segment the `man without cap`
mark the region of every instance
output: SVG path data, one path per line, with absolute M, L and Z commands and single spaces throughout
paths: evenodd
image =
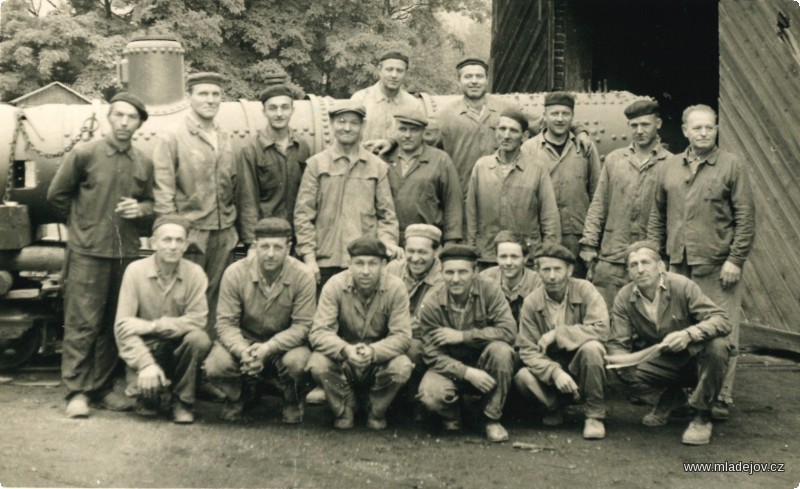
M 444 419 L 444 430 L 453 431 L 461 429 L 461 402 L 478 401 L 482 411 L 481 415 L 488 441 L 500 442 L 508 440 L 508 433 L 500 423 L 507 393 L 514 373 L 514 351 L 512 346 L 517 330 L 511 311 L 500 288 L 494 283 L 478 275 L 477 263 L 478 253 L 473 247 L 462 245 L 450 245 L 442 250 L 440 257 L 444 282 L 435 287 L 427 294 L 419 311 L 419 319 L 423 337 L 424 358 L 428 368 L 421 381 L 418 396 L 423 405 L 430 411 L 438 414 Z
M 311 353 L 306 343 L 314 314 L 316 289 L 313 274 L 302 262 L 288 255 L 291 245 L 292 233 L 290 224 L 285 219 L 272 217 L 259 220 L 254 230 L 255 238 L 252 255 L 231 265 L 225 272 L 222 279 L 216 326 L 218 338 L 203 367 L 209 380 L 219 385 L 226 396 L 226 404 L 220 416 L 229 421 L 240 419 L 246 406 L 258 401 L 258 390 L 264 382 L 276 382 L 283 395 L 282 421 L 288 424 L 300 423 L 302 419 L 301 394 L 308 383 L 305 367 Z M 243 392 L 243 386 L 253 387 L 255 391 Z
M 545 95 L 544 123 L 545 127 L 543 132 L 522 144 L 522 153 L 549 171 L 561 220 L 561 243 L 577 256 L 580 250 L 579 241 L 583 232 L 585 217 L 596 188 L 600 172 L 600 162 L 599 155 L 594 143 L 589 143 L 587 151 L 581 151 L 576 138 L 569 131 L 574 115 L 575 98 L 572 94 L 565 92 L 552 92 Z M 575 278 L 584 278 L 587 273 L 587 265 L 581 260 L 577 260 L 573 268 Z
M 573 400 L 583 400 L 585 420 L 583 435 L 584 439 L 601 439 L 605 437 L 604 419 L 606 415 L 604 396 L 605 377 L 604 360 L 605 349 L 603 345 L 609 334 L 609 315 L 603 298 L 590 282 L 572 277 L 575 256 L 561 244 L 546 244 L 535 257 L 543 283 L 525 298 L 520 315 L 520 328 L 516 343 L 523 366 L 514 377 L 514 384 L 521 393 L 542 403 L 547 410 L 543 420 L 544 425 L 555 426 L 562 424 L 564 405 Z
M 255 241 L 255 226 L 259 219 L 270 217 L 277 217 L 292 223 L 296 199 L 305 165 L 310 153 L 307 143 L 295 135 L 289 125 L 292 117 L 294 96 L 293 92 L 284 85 L 274 85 L 264 90 L 260 96 L 267 122 L 267 126 L 249 139 L 242 149 L 238 159 L 240 164 L 241 186 L 239 205 L 241 240 L 249 248 Z
M 423 142 L 423 132 L 428 123 L 427 118 L 421 110 L 402 109 L 395 115 L 397 148 L 383 156 L 389 164 L 388 177 L 394 200 L 402 242 L 403 233 L 409 225 L 418 223 L 435 225 L 442 230 L 445 242 L 461 240 L 463 217 L 462 211 L 463 199 L 457 174 L 448 155 L 444 151 L 431 147 Z
M 411 337 L 411 324 L 408 295 L 401 280 L 384 272 L 387 259 L 387 251 L 384 243 L 371 236 L 363 236 L 349 243 L 347 250 L 351 258 L 350 267 L 329 280 L 323 288 L 309 337 L 314 352 L 308 362 L 308 368 L 318 385 L 322 386 L 335 417 L 334 428 L 349 429 L 354 426 L 354 414 L 357 408 L 357 391 L 367 394 L 367 428 L 381 430 L 387 427 L 386 412 L 398 392 L 409 379 L 414 365 L 406 355 Z
M 200 266 L 182 258 L 188 246 L 187 238 L 190 226 L 189 221 L 179 216 L 161 216 L 155 221 L 150 242 L 155 254 L 130 264 L 123 275 L 114 329 L 120 356 L 127 365 L 128 379 L 126 394 L 137 398 L 136 413 L 145 416 L 156 416 L 163 396 L 171 402 L 174 423 L 187 424 L 194 422 L 193 409 L 198 368 L 211 348 L 211 341 L 205 331 L 208 310 L 206 299 L 207 277 Z
M 181 215 L 191 222 L 188 240 L 190 246 L 185 258 L 201 265 L 208 276 L 209 284 L 207 293 L 209 310 L 207 332 L 214 338 L 213 328 L 220 281 L 224 270 L 232 262 L 234 249 L 239 239 L 234 225 L 237 219 L 236 196 L 238 189 L 237 165 L 229 135 L 215 120 L 222 98 L 223 77 L 215 73 L 195 73 L 187 78 L 187 95 L 191 109 L 185 118 L 162 133 L 156 141 L 153 156 L 155 168 L 155 211 L 157 215 Z
M 734 349 L 719 399 L 712 413 L 716 419 L 727 419 L 732 398 L 739 339 L 739 325 L 742 294 L 741 271 L 752 247 L 755 233 L 755 207 L 746 168 L 738 157 L 716 147 L 717 125 L 716 111 L 706 105 L 694 105 L 683 112 L 683 134 L 689 141 L 689 147 L 683 152 L 667 159 L 660 169 L 656 185 L 655 200 L 648 224 L 648 238 L 666 246 L 671 271 L 688 277 L 695 281 L 709 298 L 727 312 L 732 328 L 730 339 Z
M 727 336 L 731 330 L 731 324 L 725 312 L 712 302 L 695 282 L 679 274 L 664 272 L 664 265 L 659 256 L 657 242 L 639 242 L 632 244 L 628 251 L 627 264 L 632 282 L 622 288 L 615 299 L 611 332 L 606 346 L 610 362 L 614 355 L 637 351 L 653 345 L 659 345 L 660 354 L 635 366 L 619 370 L 621 380 L 637 389 L 659 388 L 664 389 L 655 408 L 641 421 L 650 428 L 667 424 L 671 412 L 686 403 L 685 388 L 693 388 L 688 404 L 696 414 L 681 438 L 683 443 L 693 445 L 709 444 L 712 432 L 711 409 L 723 385 L 731 348 Z
M 466 243 L 479 248 L 481 268 L 485 268 L 497 264 L 496 250 L 493 240 L 500 230 L 509 230 L 519 234 L 525 239 L 528 247 L 537 252 L 544 242 L 557 242 L 562 239 L 556 197 L 546 167 L 535 164 L 534 159 L 520 152 L 523 136 L 528 127 L 528 122 L 523 113 L 513 109 L 505 109 L 500 115 L 495 133 L 498 149 L 491 155 L 481 157 L 476 163 L 469 181 L 465 205 L 467 230 Z
M 482 271 L 480 275 L 499 285 L 511 309 L 515 321 L 519 326 L 519 314 L 524 299 L 537 287 L 543 283 L 539 274 L 525 265 L 529 262 L 530 248 L 526 240 L 520 235 L 511 231 L 505 230 L 497 233 L 493 242 L 495 248 L 498 265 Z
M 389 257 L 402 257 L 402 249 L 398 247 L 398 224 L 388 178 L 387 164 L 359 145 L 365 114 L 364 107 L 349 101 L 334 108 L 330 113 L 335 141 L 331 146 L 311 157 L 302 178 L 294 215 L 298 254 L 312 270 L 320 287 L 332 276 L 348 268 L 350 259 L 346 250 L 348 243 L 363 235 L 374 237 L 382 241 L 387 248 Z
M 47 197 L 49 203 L 60 217 L 67 220 L 69 233 L 63 278 L 64 286 L 65 327 L 62 356 L 62 379 L 67 389 L 67 417 L 88 417 L 90 397 L 96 399 L 102 407 L 115 410 L 131 409 L 133 403 L 112 391 L 112 377 L 118 358 L 114 337 L 113 325 L 120 285 L 125 269 L 137 256 L 140 245 L 137 223 L 153 214 L 153 164 L 145 154 L 131 145 L 132 134 L 147 120 L 148 114 L 144 104 L 132 94 L 120 93 L 111 99 L 108 115 L 110 130 L 105 138 L 80 145 L 68 153 L 50 184 Z
M 629 281 L 625 261 L 625 254 L 630 244 L 646 237 L 647 225 L 654 196 L 657 170 L 672 153 L 666 150 L 661 143 L 658 132 L 662 124 L 658 103 L 653 100 L 639 100 L 629 105 L 624 112 L 631 130 L 632 145 L 612 151 L 605 159 L 594 195 L 588 210 L 580 243 L 581 247 L 580 258 L 589 266 L 596 260 L 592 281 L 604 298 L 609 309 L 613 306 L 614 298 L 621 287 Z

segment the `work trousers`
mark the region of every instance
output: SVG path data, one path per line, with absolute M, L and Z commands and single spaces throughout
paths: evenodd
M 430 370 L 425 373 L 420 383 L 418 398 L 429 411 L 436 413 L 448 420 L 457 420 L 460 415 L 460 402 L 478 398 L 484 414 L 488 419 L 497 420 L 501 418 L 507 395 L 514 373 L 515 355 L 513 349 L 509 344 L 499 341 L 490 342 L 481 352 L 477 360 L 466 366 L 477 368 L 490 374 L 496 383 L 495 387 L 486 394 L 481 393 L 465 380 L 456 380 Z
M 206 331 L 210 338 L 215 339 L 217 335 L 215 328 L 216 312 L 221 280 L 224 271 L 233 261 L 233 251 L 238 241 L 238 234 L 233 226 L 222 230 L 201 230 L 191 229 L 188 240 L 191 246 L 183 257 L 201 266 L 204 270 L 208 279 L 208 288 L 206 292 L 208 307 L 208 316 Z
M 585 343 L 575 351 L 568 352 L 563 350 L 551 352 L 548 349 L 548 356 L 560 364 L 563 370 L 571 375 L 578 385 L 580 398 L 584 401 L 584 411 L 587 418 L 605 419 L 606 411 L 604 400 L 604 389 L 606 382 L 604 363 L 605 348 L 601 342 L 593 340 Z M 560 393 L 554 384 L 546 384 L 536 377 L 529 368 L 524 367 L 517 372 L 514 378 L 514 383 L 517 389 L 524 395 L 531 395 L 540 402 L 549 410 L 556 410 L 561 405 L 572 399 L 573 395 Z
M 603 297 L 607 306 L 609 312 L 613 310 L 614 301 L 619 290 L 623 287 L 630 281 L 628 271 L 625 264 L 610 263 L 602 260 L 595 261 L 592 282 Z
M 588 271 L 586 264 L 579 256 L 581 246 L 579 242 L 582 236 L 574 234 L 562 234 L 561 244 L 571 252 L 575 258 L 575 261 L 573 269 L 572 277 L 576 278 L 585 279 Z
M 315 380 L 324 390 L 331 409 L 337 418 L 342 416 L 347 408 L 355 410 L 357 406 L 357 391 L 366 392 L 369 404 L 369 414 L 376 418 L 384 418 L 387 410 L 397 394 L 409 379 L 413 366 L 407 355 L 400 355 L 384 363 L 374 363 L 363 369 L 357 369 L 346 361 L 335 361 L 320 353 L 314 352 L 309 359 L 307 368 Z
M 118 361 L 118 353 L 114 333 L 114 322 L 122 277 L 126 267 L 136 258 L 102 258 L 83 255 L 67 249 L 63 275 L 65 328 L 62 349 L 62 379 L 67 389 L 67 399 L 77 394 L 96 395 L 111 387 L 111 379 Z

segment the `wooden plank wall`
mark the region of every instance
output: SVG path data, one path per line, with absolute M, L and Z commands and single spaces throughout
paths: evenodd
M 520 90 L 523 86 L 527 92 L 537 92 L 550 90 L 553 78 L 553 0 L 493 0 L 493 37 L 491 53 L 491 68 L 492 91 L 496 93 L 508 93 Z M 494 71 L 494 67 L 502 67 L 502 70 Z

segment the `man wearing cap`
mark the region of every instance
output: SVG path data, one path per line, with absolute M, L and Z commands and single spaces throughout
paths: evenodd
M 477 263 L 478 253 L 473 247 L 462 245 L 449 245 L 440 252 L 443 281 L 426 295 L 419 312 L 419 319 L 423 337 L 424 358 L 428 368 L 420 384 L 418 397 L 425 407 L 443 418 L 445 430 L 455 431 L 461 428 L 461 402 L 479 401 L 482 411 L 486 436 L 490 442 L 502 442 L 508 440 L 508 433 L 500 423 L 507 393 L 514 373 L 514 352 L 512 346 L 518 328 L 500 287 L 478 274 Z
M 368 399 L 367 427 L 376 430 L 386 429 L 386 412 L 398 392 L 409 379 L 413 366 L 411 361 L 406 355 L 411 337 L 411 324 L 408 295 L 401 280 L 384 272 L 387 256 L 385 244 L 372 236 L 364 236 L 349 242 L 347 250 L 351 258 L 350 267 L 329 280 L 323 288 L 309 337 L 314 352 L 308 362 L 308 367 L 314 379 L 325 391 L 327 400 L 335 417 L 334 428 L 349 429 L 353 427 L 357 405 L 356 390 L 366 391 Z
M 605 349 L 603 345 L 609 334 L 609 315 L 603 298 L 590 282 L 571 277 L 576 257 L 561 244 L 546 244 L 536 256 L 537 263 L 542 282 L 524 301 L 520 315 L 520 328 L 516 343 L 523 366 L 514 377 L 514 384 L 521 393 L 542 403 L 548 411 L 543 420 L 545 425 L 554 426 L 562 424 L 564 404 L 573 400 L 583 400 L 585 417 L 583 435 L 584 439 L 601 439 L 605 437 L 604 419 L 606 415 L 604 396 L 605 375 L 604 360 Z
M 257 400 L 258 392 L 243 392 L 243 385 L 259 387 L 260 382 L 276 380 L 283 395 L 282 421 L 289 424 L 301 423 L 302 418 L 301 393 L 308 384 L 305 367 L 311 353 L 306 343 L 315 308 L 315 283 L 312 271 L 300 261 L 288 255 L 292 237 L 291 227 L 285 219 L 272 217 L 260 219 L 255 228 L 254 254 L 231 265 L 225 272 L 222 279 L 216 326 L 218 338 L 203 367 L 209 380 L 217 384 L 226 395 L 226 405 L 220 416 L 229 422 L 241 418 L 245 405 Z M 245 376 L 249 377 L 255 382 L 244 382 Z
M 741 271 L 753 244 L 755 232 L 755 207 L 746 166 L 737 156 L 720 149 L 716 146 L 717 126 L 716 112 L 705 104 L 687 107 L 683 114 L 683 134 L 689 141 L 689 147 L 683 152 L 667 159 L 659 170 L 655 193 L 655 200 L 648 223 L 648 238 L 664 246 L 669 257 L 670 271 L 684 275 L 695 281 L 709 298 L 726 311 L 732 326 L 730 340 L 735 349 L 730 362 L 719 400 L 712 413 L 716 419 L 728 419 L 732 399 L 739 340 L 739 326 L 742 294 Z
M 477 161 L 470 177 L 465 204 L 467 232 L 466 242 L 480 250 L 480 267 L 485 268 L 497 263 L 496 251 L 493 240 L 500 230 L 509 230 L 522 236 L 531 250 L 537 251 L 544 242 L 557 242 L 562 239 L 556 199 L 547 169 L 534 163 L 533 159 L 521 152 L 523 134 L 528 128 L 528 122 L 523 113 L 515 109 L 504 109 L 500 115 L 495 133 L 498 149 L 491 155 L 482 157 Z
M 377 238 L 386 246 L 390 257 L 402 257 L 402 249 L 398 247 L 398 224 L 388 178 L 388 166 L 376 156 L 359 145 L 365 113 L 363 106 L 347 101 L 331 110 L 330 115 L 335 140 L 331 146 L 309 158 L 306 170 L 302 178 L 294 215 L 298 254 L 312 270 L 321 286 L 332 276 L 348 267 L 350 259 L 346 250 L 348 243 L 363 235 Z
M 600 161 L 598 151 L 593 143 L 589 143 L 587 151 L 581 151 L 576 138 L 569 131 L 574 115 L 575 98 L 572 94 L 565 92 L 552 92 L 545 95 L 544 123 L 545 127 L 543 132 L 522 144 L 522 153 L 543 167 L 549 172 L 554 191 L 561 222 L 561 243 L 577 256 L 580 250 L 579 241 L 583 232 L 585 217 L 596 188 L 600 172 Z M 581 260 L 577 260 L 573 268 L 575 278 L 584 278 L 587 273 L 587 265 Z
M 604 298 L 608 307 L 612 308 L 617 291 L 629 281 L 625 262 L 625 254 L 629 245 L 646 237 L 647 225 L 654 196 L 657 170 L 671 154 L 662 146 L 658 133 L 662 124 L 657 101 L 647 99 L 634 102 L 624 110 L 633 141 L 629 147 L 616 149 L 606 157 L 593 198 L 586 215 L 581 245 L 580 257 L 588 266 L 596 260 L 592 281 Z
M 163 395 L 171 399 L 173 420 L 181 425 L 194 422 L 193 408 L 198 367 L 211 349 L 211 342 L 204 330 L 208 311 L 206 300 L 207 279 L 201 267 L 182 258 L 188 246 L 187 237 L 191 223 L 181 216 L 161 216 L 155 221 L 150 242 L 155 254 L 128 265 L 122 280 L 114 329 L 120 356 L 127 365 L 128 383 L 126 394 L 137 398 L 136 413 L 145 416 L 155 416 L 160 406 L 160 400 Z
M 67 389 L 67 417 L 88 417 L 90 396 L 103 407 L 115 410 L 131 409 L 133 403 L 113 392 L 111 378 L 118 359 L 113 330 L 114 319 L 121 280 L 126 266 L 137 257 L 140 244 L 137 223 L 153 214 L 153 164 L 145 154 L 131 145 L 132 134 L 147 120 L 148 114 L 144 104 L 132 94 L 120 93 L 111 99 L 108 115 L 110 130 L 105 138 L 77 146 L 66 155 L 48 189 L 48 201 L 57 214 L 67 221 L 69 233 L 63 278 L 65 286 L 64 295 L 65 326 L 62 356 L 62 379 Z
M 654 242 L 641 241 L 631 245 L 627 254 L 627 265 L 632 282 L 622 288 L 615 299 L 611 332 L 606 346 L 610 362 L 614 355 L 629 353 L 657 344 L 660 354 L 633 367 L 618 370 L 621 381 L 638 389 L 658 388 L 664 389 L 655 408 L 641 420 L 644 425 L 654 427 L 666 425 L 672 411 L 686 403 L 685 388 L 693 388 L 688 403 L 695 416 L 681 438 L 683 443 L 691 445 L 709 444 L 712 432 L 711 409 L 723 385 L 732 347 L 727 337 L 732 328 L 727 314 L 707 297 L 695 282 L 679 274 L 664 272 L 664 265 L 659 256 L 659 244 Z
M 402 243 L 403 232 L 409 225 L 419 223 L 435 225 L 443 230 L 444 242 L 462 240 L 462 211 L 463 199 L 457 174 L 448 155 L 443 151 L 424 144 L 422 137 L 424 128 L 428 125 L 427 118 L 421 110 L 401 110 L 395 115 L 396 127 L 395 136 L 399 146 L 383 157 L 389 164 L 389 171 L 388 175 L 397 214 Z
M 496 234 L 493 243 L 495 248 L 498 266 L 491 267 L 481 272 L 481 276 L 485 277 L 500 286 L 511 309 L 515 322 L 519 325 L 519 313 L 524 299 L 537 287 L 543 283 L 538 273 L 526 266 L 530 255 L 530 249 L 526 240 L 520 235 L 508 230 L 503 230 Z
M 379 73 L 379 81 L 370 87 L 358 91 L 352 95 L 351 99 L 354 103 L 365 106 L 367 117 L 364 123 L 362 137 L 365 142 L 388 139 L 393 139 L 395 126 L 394 116 L 402 111 L 424 111 L 422 101 L 409 93 L 403 88 L 403 82 L 406 76 L 409 65 L 409 59 L 407 55 L 397 50 L 390 50 L 380 56 L 378 65 Z
M 242 149 L 238 159 L 241 166 L 241 189 L 239 201 L 240 240 L 249 247 L 255 240 L 255 226 L 259 219 L 270 217 L 277 217 L 292 223 L 295 204 L 306 161 L 310 155 L 307 143 L 295 135 L 289 125 L 293 112 L 294 93 L 284 85 L 274 85 L 264 90 L 260 96 L 267 122 L 267 126 L 249 139 Z
M 202 266 L 208 276 L 209 284 L 207 295 L 209 310 L 208 333 L 212 336 L 220 280 L 225 269 L 232 261 L 234 248 L 239 240 L 234 224 L 237 219 L 236 196 L 238 189 L 237 165 L 229 135 L 215 120 L 222 98 L 223 77 L 215 73 L 195 73 L 187 78 L 187 95 L 191 109 L 183 120 L 164 131 L 156 141 L 153 156 L 155 168 L 155 211 L 158 216 L 176 214 L 187 218 L 192 223 L 188 238 L 190 246 L 186 258 Z

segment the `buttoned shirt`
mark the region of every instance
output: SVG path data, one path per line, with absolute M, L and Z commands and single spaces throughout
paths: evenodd
M 662 274 L 658 285 L 655 290 L 654 296 L 652 300 L 647 298 L 641 291 L 636 284 L 634 284 L 633 293 L 636 298 L 639 309 L 643 316 L 653 323 L 656 323 L 658 318 L 658 307 L 660 300 L 660 296 L 663 290 L 666 290 L 666 284 Z
M 579 152 L 575 136 L 569 135 L 563 152 L 559 155 L 545 139 L 545 131 L 523 143 L 521 152 L 548 170 L 554 190 L 561 221 L 561 235 L 582 235 L 585 217 L 596 188 L 600 171 L 600 160 L 596 147 L 592 144 L 588 156 Z
M 470 179 L 465 203 L 467 231 L 466 242 L 478 248 L 481 261 L 496 262 L 496 248 L 493 240 L 500 230 L 510 230 L 523 236 L 535 256 L 544 241 L 560 243 L 561 233 L 555 194 L 547 171 L 528 157 L 520 155 L 510 173 L 505 177 L 499 167 L 498 156 L 494 154 L 479 159 L 474 168 Z
M 389 183 L 387 165 L 376 156 L 361 147 L 353 160 L 341 154 L 332 146 L 310 158 L 302 178 L 294 215 L 297 244 L 296 249 L 299 256 L 314 255 L 320 267 L 348 267 L 350 258 L 346 250 L 347 245 L 356 238 L 366 235 L 378 238 L 387 245 L 397 245 L 399 229 Z
M 482 271 L 481 275 L 496 283 L 500 286 L 512 311 L 515 320 L 519 325 L 519 314 L 524 298 L 530 294 L 535 288 L 542 284 L 542 279 L 538 273 L 530 268 L 524 267 L 520 281 L 513 288 L 508 288 L 502 272 L 499 266 L 495 266 Z
M 242 149 L 239 159 L 241 166 L 241 189 L 239 201 L 240 225 L 240 236 L 243 243 L 250 244 L 255 241 L 255 225 L 259 219 L 270 217 L 282 218 L 292 224 L 295 204 L 302 176 L 309 154 L 309 148 L 307 143 L 290 132 L 287 148 L 280 148 L 267 130 L 260 130 L 257 135 L 251 137 Z
M 155 212 L 159 215 L 178 214 L 190 220 L 194 229 L 207 231 L 227 229 L 233 225 L 237 219 L 236 202 L 238 190 L 238 172 L 231 141 L 227 133 L 215 123 L 216 144 L 210 140 L 206 132 L 201 129 L 200 123 L 194 114 L 190 113 L 184 120 L 164 131 L 156 141 L 153 156 L 155 171 Z
M 362 139 L 366 141 L 377 139 L 385 139 L 393 137 L 395 125 L 394 115 L 401 112 L 418 111 L 426 112 L 421 99 L 415 97 L 401 87 L 395 97 L 388 98 L 381 88 L 380 81 L 373 85 L 358 91 L 352 95 L 351 100 L 362 104 L 366 110 L 366 116 L 362 130 Z
M 654 198 L 657 176 L 657 170 L 671 154 L 659 142 L 649 154 L 649 159 L 642 164 L 637 158 L 634 145 L 615 150 L 606 157 L 593 198 L 586 217 L 581 244 L 595 249 L 599 248 L 599 259 L 612 263 L 625 264 L 628 248 L 632 243 L 645 239 L 647 234 L 647 225 Z
M 655 199 L 648 224 L 648 238 L 665 245 L 671 264 L 704 265 L 718 265 L 728 261 L 740 267 L 744 264 L 752 247 L 755 231 L 755 207 L 746 169 L 736 156 L 716 147 L 699 162 L 696 172 L 688 165 L 692 159 L 689 149 L 666 160 L 659 170 L 655 194 Z
M 394 276 L 382 273 L 373 295 L 366 305 L 362 302 L 350 271 L 346 270 L 332 277 L 323 287 L 309 338 L 313 349 L 337 361 L 344 359 L 344 348 L 349 345 L 360 343 L 367 343 L 374 349 L 374 363 L 384 363 L 406 352 L 410 346 L 411 332 L 411 319 L 409 313 L 409 299 L 402 281 Z
M 431 289 L 443 281 L 441 270 L 441 264 L 438 259 L 435 259 L 431 267 L 425 275 L 418 279 L 412 276 L 408 268 L 406 258 L 389 262 L 385 268 L 385 273 L 400 278 L 403 282 L 409 295 L 411 319 L 412 323 L 412 336 L 416 338 L 421 338 L 421 332 L 419 326 L 418 312 L 424 298 Z
M 153 215 L 154 196 L 153 191 L 153 164 L 145 154 L 134 147 L 120 148 L 108 137 L 77 146 L 64 156 L 64 160 L 50 184 L 47 195 L 48 202 L 62 219 L 66 219 L 69 231 L 67 244 L 71 250 L 84 255 L 109 258 L 136 257 L 140 248 L 138 223 L 140 219 L 127 219 L 114 212 L 122 197 L 137 199 L 142 218 Z
M 129 264 L 124 273 L 117 306 L 114 330 L 120 356 L 127 365 L 138 371 L 156 362 L 151 353 L 151 348 L 161 341 L 181 338 L 188 332 L 198 330 L 203 331 L 206 325 L 208 312 L 206 297 L 207 279 L 202 267 L 182 258 L 177 266 L 174 280 L 167 284 L 159 278 L 158 267 L 155 254 Z M 148 334 L 139 334 L 143 325 L 149 330 Z

